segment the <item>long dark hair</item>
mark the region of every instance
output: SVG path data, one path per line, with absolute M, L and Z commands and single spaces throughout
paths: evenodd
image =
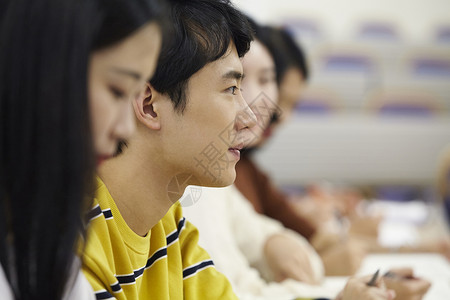
M 2 266 L 17 299 L 61 299 L 70 276 L 77 240 L 82 229 L 81 214 L 93 181 L 94 160 L 87 95 L 87 75 L 90 52 L 118 42 L 150 21 L 158 21 L 164 8 L 158 0 L 8 0 L 1 6 L 6 8 L 0 13 L 0 244 L 0 257 Z

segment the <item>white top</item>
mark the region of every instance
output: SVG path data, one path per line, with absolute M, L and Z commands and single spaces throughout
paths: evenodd
M 62 300 L 95 300 L 95 296 L 92 288 L 87 280 L 80 270 L 80 263 L 78 257 L 74 263 L 73 269 L 74 271 L 73 276 L 76 276 L 75 281 L 71 290 L 66 292 Z M 13 294 L 5 275 L 0 264 L 0 295 L 2 296 L 1 300 L 14 300 Z
M 7 300 L 14 299 L 13 296 L 12 292 L 1 265 L 0 266 L 0 294 L 4 297 L 3 299 Z
M 270 279 L 271 275 L 264 258 L 263 249 L 266 241 L 272 234 L 287 234 L 303 244 L 309 253 L 311 263 L 317 278 L 322 278 L 324 272 L 322 263 L 319 256 L 304 238 L 296 233 L 286 229 L 278 222 L 255 212 L 252 206 L 234 186 L 223 188 L 203 188 L 195 187 L 195 203 L 191 202 L 189 206 L 184 205 L 184 216 L 200 230 L 199 245 L 205 248 L 211 256 L 218 270 L 225 274 L 230 281 L 236 293 L 240 299 L 275 299 L 279 300 L 290 299 L 297 297 L 321 297 L 335 296 L 334 292 L 328 291 L 322 286 L 312 286 L 292 280 L 286 280 L 281 283 L 272 282 L 268 283 L 262 278 Z M 188 188 L 181 199 L 182 205 L 184 197 L 192 191 Z

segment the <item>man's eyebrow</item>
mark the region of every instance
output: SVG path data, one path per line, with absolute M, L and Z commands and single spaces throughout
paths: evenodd
M 244 74 L 238 71 L 235 71 L 233 70 L 226 73 L 222 76 L 222 78 L 227 79 L 231 79 L 242 80 L 244 78 Z
M 141 80 L 142 76 L 137 72 L 131 70 L 125 69 L 123 69 L 119 67 L 113 67 L 111 70 L 116 73 L 124 75 L 129 76 L 138 81 Z

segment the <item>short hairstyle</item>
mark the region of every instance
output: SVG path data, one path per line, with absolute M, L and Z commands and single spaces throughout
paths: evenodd
M 171 22 L 173 22 L 171 41 L 163 46 L 156 71 L 151 81 L 152 86 L 157 91 L 170 97 L 176 111 L 183 113 L 187 101 L 185 92 L 190 77 L 206 65 L 222 57 L 228 49 L 231 41 L 235 44 L 239 57 L 243 56 L 249 49 L 253 37 L 251 29 L 244 15 L 232 6 L 229 0 L 192 0 L 188 1 L 174 0 L 171 3 Z

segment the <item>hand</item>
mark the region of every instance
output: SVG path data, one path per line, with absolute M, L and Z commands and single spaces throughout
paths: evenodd
M 370 280 L 372 276 L 371 275 L 363 277 L 355 278 L 357 277 L 350 278 L 343 290 L 336 298 L 336 300 L 362 300 L 360 299 L 369 300 L 391 300 L 395 298 L 395 292 L 391 290 L 386 290 L 382 280 L 380 279 L 377 281 L 376 286 L 367 286 L 367 284 Z
M 328 249 L 320 253 L 325 269 L 326 276 L 346 276 L 353 275 L 359 268 L 363 260 L 367 253 L 367 248 L 364 244 L 357 240 L 353 239 L 347 239 L 347 240 L 335 245 Z
M 286 235 L 276 234 L 268 238 L 266 242 L 264 251 L 267 262 L 273 273 L 275 281 L 279 282 L 289 278 L 309 284 L 319 284 L 315 278 L 311 264 L 309 260 L 308 251 L 301 243 Z
M 389 289 L 393 289 L 396 293 L 396 300 L 418 300 L 422 299 L 426 292 L 427 292 L 431 285 L 429 281 L 419 278 L 414 277 L 413 272 L 411 268 L 399 268 L 397 269 L 393 269 L 389 271 L 390 276 L 384 276 L 384 281 L 386 285 Z

